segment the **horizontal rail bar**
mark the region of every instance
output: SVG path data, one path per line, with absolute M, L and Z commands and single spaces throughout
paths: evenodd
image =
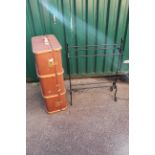
M 86 47 L 90 47 L 103 46 L 120 46 L 120 44 L 101 44 L 99 45 L 85 45 L 81 46 L 69 45 L 68 48 L 77 48 Z
M 94 50 L 119 50 L 121 48 L 116 47 L 118 48 L 97 48 L 91 49 L 93 48 L 89 49 L 91 48 L 79 49 L 75 49 L 72 51 L 76 52 L 81 51 Z M 70 49 L 69 51 L 71 51 Z
M 72 84 L 72 86 L 85 85 L 100 84 L 103 83 L 110 83 L 112 81 L 104 81 L 102 82 L 89 83 L 85 83 L 81 84 L 83 83 L 77 84 Z
M 112 87 L 110 86 L 100 86 L 98 87 L 90 87 L 78 88 L 72 88 L 73 92 L 74 90 L 87 89 L 100 88 L 107 87 Z
M 84 55 L 74 56 L 70 56 L 69 54 L 69 58 L 73 58 L 84 57 L 88 57 L 101 56 L 118 56 L 122 54 L 95 54 L 93 55 Z

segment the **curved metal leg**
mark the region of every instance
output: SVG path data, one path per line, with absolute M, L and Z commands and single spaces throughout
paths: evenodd
M 117 86 L 115 85 L 114 98 L 115 103 L 117 100 L 117 95 L 116 97 L 117 93 Z
M 111 86 L 110 89 L 111 93 L 113 90 L 113 86 Z
M 114 91 L 112 90 L 116 89 L 116 81 L 117 80 L 113 81 L 111 88 L 110 86 L 110 91 Z
M 72 105 L 72 90 L 70 90 L 70 105 Z

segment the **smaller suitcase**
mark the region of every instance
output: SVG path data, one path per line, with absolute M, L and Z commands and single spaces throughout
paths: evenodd
M 43 35 L 41 36 L 36 36 L 32 37 L 32 50 L 35 55 L 36 66 L 37 66 L 38 71 L 39 75 L 47 75 L 55 72 L 55 67 L 54 67 L 56 64 L 57 72 L 61 72 L 62 68 L 61 50 L 62 48 L 60 44 L 54 35 Z M 54 64 L 50 61 L 53 60 L 53 56 L 57 62 Z

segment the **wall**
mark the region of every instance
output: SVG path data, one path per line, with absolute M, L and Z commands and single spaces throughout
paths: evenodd
M 31 48 L 31 37 L 36 35 L 49 34 L 54 34 L 57 38 L 61 44 L 63 48 L 62 53 L 63 65 L 65 72 L 65 76 L 67 76 L 66 58 L 65 47 L 64 49 L 66 43 L 74 45 L 95 44 L 103 44 L 120 43 L 122 37 L 124 41 L 123 47 L 124 53 L 123 60 L 128 59 L 129 55 L 129 34 L 128 30 L 129 20 L 129 7 L 128 0 L 27 0 L 26 13 L 26 47 L 27 45 L 26 54 L 26 67 L 27 80 L 37 81 L 38 80 L 35 72 L 34 59 Z M 72 75 L 77 76 L 102 75 L 111 75 L 115 73 L 117 66 L 118 61 L 118 57 L 96 57 L 94 58 L 91 57 L 87 58 L 80 58 L 71 60 L 71 69 Z M 122 63 L 120 72 L 124 73 L 128 72 L 128 65 Z M 97 52 L 92 50 L 88 53 L 93 54 Z M 84 54 L 87 52 L 85 51 L 79 53 Z M 116 51 L 103 51 L 105 52 L 114 52 Z M 98 53 L 104 52 L 102 51 L 98 51 Z

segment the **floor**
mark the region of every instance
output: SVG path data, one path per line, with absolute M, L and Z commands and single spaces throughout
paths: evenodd
M 38 83 L 27 83 L 27 149 L 27 155 L 129 155 L 129 133 L 128 129 L 129 121 L 129 107 L 128 84 L 120 81 L 118 83 L 118 101 L 114 103 L 113 96 L 113 92 L 109 92 L 109 88 L 103 89 L 103 88 L 84 90 L 77 91 L 73 93 L 73 106 L 68 106 L 68 110 L 64 111 L 50 115 L 46 113 L 43 100 L 41 96 L 39 85 Z M 90 79 L 83 79 L 73 80 L 73 83 L 78 83 L 102 81 L 102 80 L 107 81 L 106 79 L 102 79 L 98 78 L 94 79 L 88 78 Z M 68 81 L 66 81 L 66 88 L 68 88 Z

